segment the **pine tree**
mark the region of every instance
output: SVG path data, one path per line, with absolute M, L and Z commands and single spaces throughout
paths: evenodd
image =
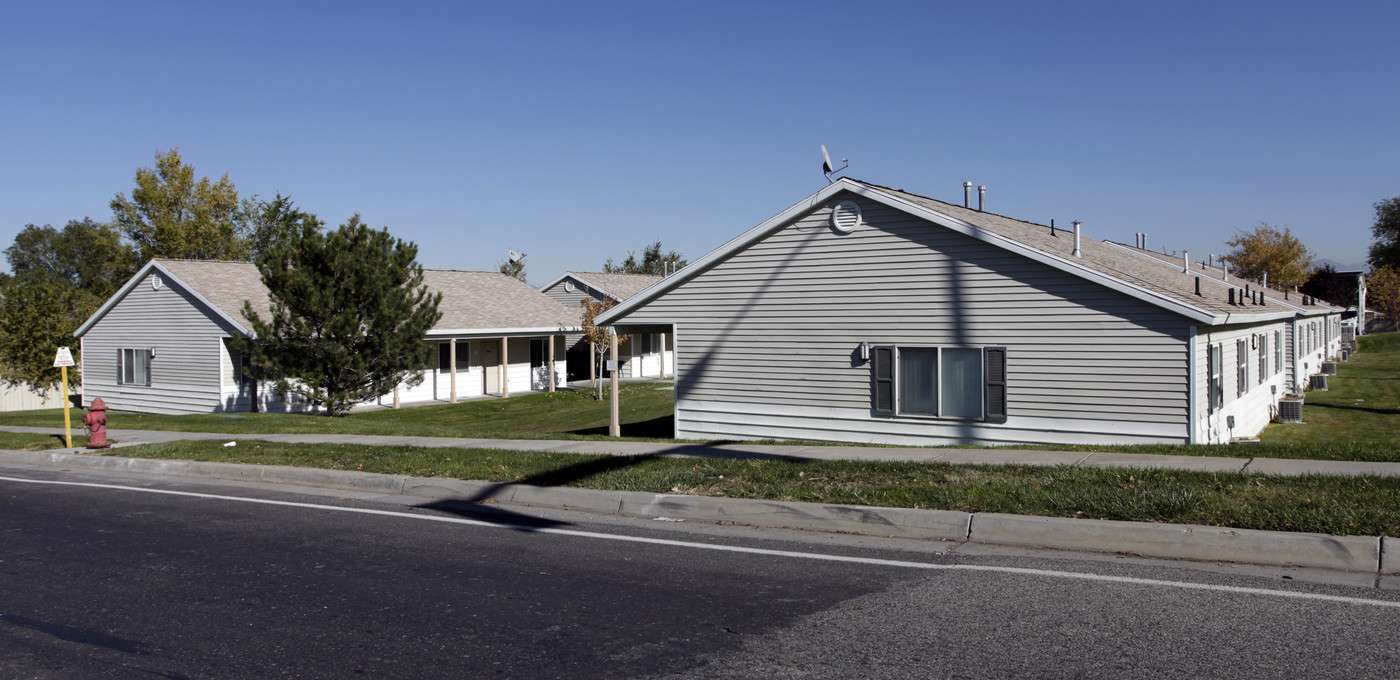
M 336 230 L 325 234 L 314 221 L 302 221 L 300 233 L 273 245 L 256 262 L 272 299 L 271 320 L 263 321 L 247 302 L 242 313 L 257 336 L 254 340 L 238 340 L 238 349 L 250 354 L 257 379 L 275 381 L 281 391 L 302 395 L 330 415 L 342 415 L 357 403 L 386 394 L 402 381 L 414 386 L 422 380 L 421 370 L 432 360 L 432 346 L 422 340 L 440 317 L 441 294 L 430 294 L 423 282 L 423 269 L 416 261 L 417 245 L 394 238 L 385 230 L 375 230 L 362 223 L 358 214 Z

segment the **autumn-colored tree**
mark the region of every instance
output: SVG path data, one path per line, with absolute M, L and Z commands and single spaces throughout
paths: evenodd
M 250 257 L 247 239 L 247 212 L 227 174 L 215 182 L 204 176 L 196 182 L 194 167 L 184 163 L 177 148 L 162 154 L 157 152 L 155 168 L 138 168 L 131 198 L 119 192 L 110 204 L 116 224 L 136 248 L 142 261 L 157 258 L 240 260 Z
M 625 335 L 612 336 L 607 328 L 596 325 L 595 318 L 616 305 L 616 300 L 611 299 L 600 301 L 590 297 L 580 299 L 582 310 L 582 323 L 585 339 L 589 342 L 592 352 L 592 359 L 595 367 L 594 376 L 601 376 L 605 358 L 609 355 L 613 340 L 620 344 L 629 337 Z M 597 390 L 597 400 L 603 400 L 602 381 L 595 377 L 594 386 Z
M 1314 255 L 1285 226 L 1282 230 L 1266 223 L 1262 223 L 1250 231 L 1241 230 L 1226 243 L 1234 249 L 1226 256 L 1231 266 L 1231 273 L 1247 279 L 1260 280 L 1267 274 L 1269 284 L 1280 288 L 1300 286 L 1308 280 Z
M 525 260 L 526 254 L 511 249 L 509 259 L 497 263 L 499 272 L 516 279 L 522 282 L 526 282 L 526 269 Z
M 1367 278 L 1367 294 L 1368 306 L 1379 310 L 1388 318 L 1394 321 L 1400 321 L 1400 267 L 1390 265 L 1386 265 L 1372 272 Z

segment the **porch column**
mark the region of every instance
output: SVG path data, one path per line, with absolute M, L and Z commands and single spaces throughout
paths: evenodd
M 450 403 L 457 403 L 458 399 L 457 386 L 457 361 L 456 354 L 457 350 L 455 337 L 449 340 L 449 360 L 450 382 Z
M 508 347 L 508 337 L 501 337 L 501 349 L 500 353 L 498 375 L 499 391 L 503 399 L 509 396 L 507 371 L 508 363 L 507 359 Z
M 610 351 L 610 358 L 614 369 L 610 371 L 610 387 L 611 411 L 609 431 L 609 437 L 620 437 L 619 396 L 619 372 L 616 368 L 618 360 L 618 341 L 616 332 L 609 327 Z
M 667 376 L 666 365 L 667 350 L 666 349 L 666 340 L 667 334 L 663 332 L 659 334 L 660 344 L 660 378 L 664 380 Z
M 548 336 L 547 370 L 548 376 L 548 392 L 554 392 L 556 388 L 555 383 L 555 367 L 554 344 L 555 336 L 552 334 Z

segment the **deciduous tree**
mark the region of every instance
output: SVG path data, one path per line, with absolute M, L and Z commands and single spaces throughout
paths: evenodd
M 504 261 L 497 262 L 499 272 L 523 282 L 527 282 L 525 260 L 526 254 L 522 253 L 518 253 L 512 249 L 511 251 L 511 257 Z
M 1238 231 L 1236 236 L 1226 243 L 1234 249 L 1227 256 L 1231 266 L 1231 273 L 1244 278 L 1259 280 L 1267 273 L 1269 284 L 1280 287 L 1300 286 L 1308 280 L 1313 254 L 1285 226 L 1282 230 L 1266 223 L 1262 223 L 1251 231 Z
M 330 415 L 344 415 L 354 404 L 386 394 L 400 383 L 417 384 L 432 357 L 432 346 L 422 340 L 438 319 L 441 294 L 431 294 L 423 283 L 423 269 L 416 261 L 417 245 L 393 238 L 388 231 L 371 229 L 356 215 L 336 230 L 325 234 L 311 221 L 302 221 L 299 235 L 271 246 L 256 262 L 272 298 L 271 319 L 263 320 L 246 302 L 242 313 L 257 336 L 255 340 L 236 339 L 237 348 L 250 354 L 257 378 L 277 382 L 279 390 L 302 395 Z
M 673 271 L 685 266 L 687 263 L 680 254 L 672 250 L 662 254 L 662 243 L 658 240 L 644 248 L 642 259 L 638 260 L 634 251 L 628 251 L 628 255 L 622 264 L 618 265 L 610 258 L 604 263 L 603 272 L 608 273 L 642 274 L 660 276 L 666 275 L 668 269 Z
M 1368 306 L 1379 310 L 1388 318 L 1394 321 L 1400 322 L 1400 267 L 1389 265 L 1384 265 L 1371 273 L 1367 278 L 1367 294 Z
M 55 388 L 60 385 L 60 371 L 52 366 L 58 347 L 72 347 L 74 358 L 80 360 L 73 333 L 99 306 L 102 299 L 62 278 L 39 272 L 32 272 L 9 278 L 0 290 L 0 380 L 11 386 L 26 386 L 36 390 Z M 76 368 L 67 372 L 70 386 L 80 385 L 81 373 Z
M 247 240 L 247 214 L 233 183 L 225 173 L 217 182 L 204 177 L 196 181 L 194 167 L 184 163 L 177 148 L 155 156 L 155 168 L 138 168 L 131 197 L 120 193 L 110 202 L 116 224 L 135 247 L 142 262 L 154 258 L 171 258 L 233 260 L 247 259 L 249 255 Z
M 86 218 L 82 220 L 71 220 L 61 231 L 45 224 L 42 228 L 29 223 L 17 236 L 13 244 L 4 251 L 11 268 L 16 276 L 42 275 L 69 282 L 76 288 L 87 291 L 101 299 L 108 298 L 140 267 L 134 249 L 122 241 L 120 232 L 113 226 Z
M 1372 227 L 1373 241 L 1369 250 L 1368 262 L 1375 270 L 1388 265 L 1400 269 L 1400 196 L 1374 203 L 1376 217 Z
M 605 359 L 609 356 L 612 341 L 620 344 L 629 337 L 625 335 L 613 336 L 607 328 L 596 325 L 595 318 L 616 305 L 616 300 L 610 299 L 600 301 L 590 297 L 585 297 L 580 300 L 582 309 L 581 316 L 584 338 L 589 342 L 595 369 L 595 387 L 597 391 L 597 399 L 603 400 L 602 381 L 597 378 L 602 376 Z

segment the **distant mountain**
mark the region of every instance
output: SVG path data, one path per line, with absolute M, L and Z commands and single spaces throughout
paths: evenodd
M 1312 263 L 1312 268 L 1320 268 L 1329 264 L 1335 270 L 1339 272 L 1354 271 L 1369 271 L 1369 266 L 1365 262 L 1349 264 L 1343 264 L 1327 258 L 1317 258 Z

